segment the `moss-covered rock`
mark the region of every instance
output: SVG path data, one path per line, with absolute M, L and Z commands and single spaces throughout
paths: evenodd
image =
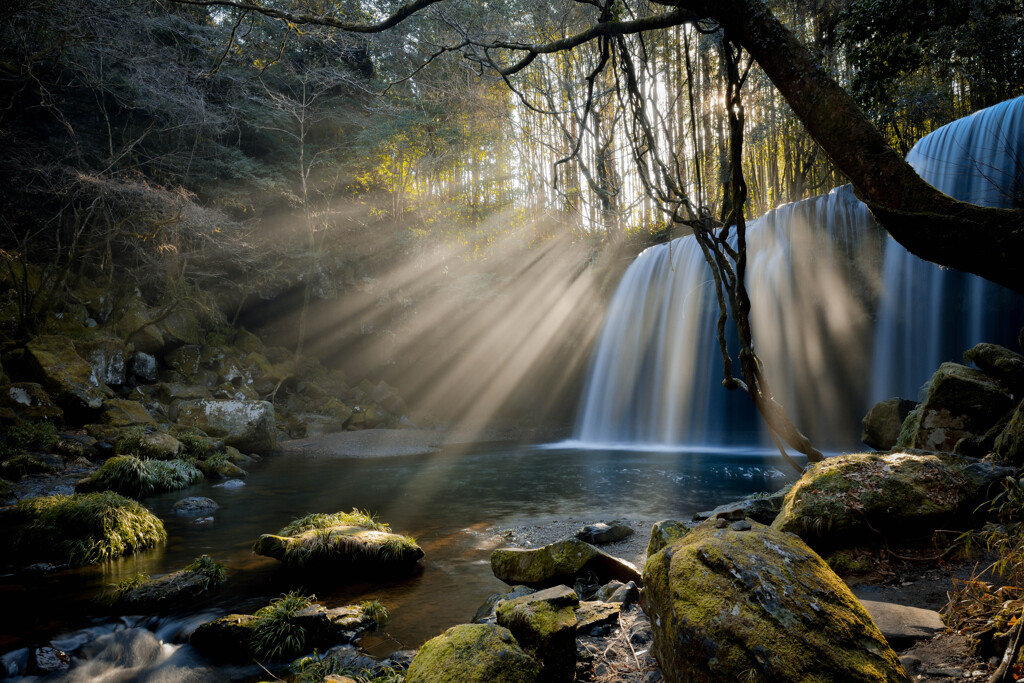
M 478 609 L 472 620 L 473 623 L 496 623 L 496 612 L 497 606 L 500 602 L 531 594 L 538 591 L 531 587 L 521 586 L 513 586 L 502 592 L 491 594 Z
M 454 627 L 425 643 L 411 663 L 406 674 L 406 683 L 532 683 L 538 680 L 540 666 L 522 650 L 509 630 L 500 626 L 488 624 L 467 624 Z
M 160 608 L 193 600 L 226 582 L 226 570 L 223 564 L 215 562 L 208 555 L 203 555 L 184 568 L 157 578 L 139 577 L 137 581 L 131 578 L 115 587 L 114 601 L 120 606 L 135 609 L 149 609 Z
M 244 452 L 266 454 L 277 450 L 275 418 L 273 405 L 264 401 L 220 400 L 209 399 L 201 400 L 180 401 L 174 405 L 174 417 L 180 425 L 196 428 L 211 436 L 223 438 L 225 444 L 235 447 Z
M 235 331 L 232 341 L 233 345 L 245 355 L 252 353 L 262 353 L 264 349 L 262 341 L 254 334 L 244 329 L 239 329 Z
M 12 546 L 15 554 L 27 563 L 50 562 L 83 565 L 107 560 L 148 548 L 166 540 L 166 533 L 161 521 L 137 502 L 111 492 L 69 495 L 58 495 L 33 498 L 22 501 L 10 508 L 4 519 L 6 529 L 13 535 Z
M 296 520 L 275 534 L 264 534 L 256 542 L 253 549 L 256 554 L 272 557 L 292 568 L 315 572 L 331 571 L 354 575 L 380 574 L 401 575 L 413 572 L 423 552 L 413 538 L 393 533 L 387 525 L 377 522 L 367 515 L 354 510 L 350 513 L 314 514 Z
M 650 537 L 646 553 L 648 556 L 652 555 L 671 543 L 672 543 L 686 535 L 690 529 L 680 522 L 673 520 L 661 520 L 652 525 Z
M 899 660 L 855 597 L 825 563 L 798 538 L 754 522 L 747 532 L 716 528 L 708 521 L 648 559 L 644 574 L 648 607 L 654 632 L 655 652 L 666 680 L 699 682 L 752 680 L 787 681 L 901 682 L 907 679 Z
M 1024 402 L 1020 402 L 1009 420 L 994 442 L 994 449 L 998 461 L 1016 466 L 1024 465 Z
M 868 538 L 877 538 L 877 529 L 884 529 L 888 539 L 910 538 L 925 528 L 934 528 L 960 515 L 970 514 L 989 485 L 1005 477 L 1009 470 L 967 458 L 946 454 L 896 453 L 886 454 L 857 454 L 834 457 L 812 465 L 787 494 L 781 512 L 771 527 L 795 533 L 815 547 L 828 548 L 853 545 Z
M 986 374 L 1001 382 L 1018 396 L 1024 391 L 1024 356 L 999 345 L 987 343 L 981 343 L 964 352 L 964 361 L 973 363 Z
M 980 371 L 953 363 L 943 363 L 933 376 L 929 384 L 927 396 L 920 406 L 909 414 L 901 430 L 897 447 L 952 452 L 960 439 L 984 434 L 1015 406 L 1009 392 L 997 381 Z
M 24 359 L 26 366 L 47 392 L 66 412 L 83 413 L 99 411 L 105 399 L 113 397 L 113 393 L 108 386 L 96 377 L 91 366 L 78 355 L 70 339 L 58 335 L 41 335 L 26 343 Z
M 121 339 L 110 337 L 98 337 L 89 339 L 75 340 L 74 346 L 79 355 L 91 366 L 94 377 L 109 386 L 119 386 L 125 384 L 126 376 L 126 363 L 124 343 Z
M 104 401 L 100 417 L 102 423 L 117 427 L 122 427 L 136 425 L 155 425 L 156 422 L 143 405 L 137 401 L 115 398 Z
M 0 408 L 7 408 L 20 418 L 33 421 L 45 420 L 55 424 L 63 423 L 64 411 L 54 403 L 41 384 L 28 382 L 17 382 L 0 389 Z
M 642 580 L 638 570 L 632 564 L 605 553 L 593 546 L 572 537 L 535 549 L 496 549 L 491 556 L 491 568 L 495 576 L 509 585 L 520 584 L 537 588 L 542 588 L 564 584 L 573 585 L 578 578 L 591 575 L 601 584 L 614 579 L 624 582 L 634 581 L 639 584 Z
M 527 595 L 499 602 L 496 609 L 497 623 L 509 629 L 520 646 L 540 660 L 542 666 L 541 681 L 561 681 L 572 680 L 575 668 L 576 650 L 575 638 L 577 627 L 576 609 L 579 605 L 578 595 L 571 589 L 565 586 L 556 586 Z
M 200 653 L 213 659 L 233 661 L 251 661 L 255 656 L 251 644 L 256 623 L 256 616 L 248 614 L 230 614 L 198 626 L 189 638 L 190 644 Z
M 897 443 L 902 426 L 908 414 L 917 406 L 917 402 L 895 397 L 877 403 L 872 407 L 862 420 L 861 441 L 868 446 L 877 450 L 889 450 Z

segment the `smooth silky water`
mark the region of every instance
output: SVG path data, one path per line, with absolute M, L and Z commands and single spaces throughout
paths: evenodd
M 648 450 L 578 448 L 569 443 L 541 446 L 493 443 L 446 449 L 431 455 L 365 458 L 315 457 L 298 453 L 270 457 L 253 467 L 244 487 L 232 489 L 204 483 L 179 492 L 147 498 L 144 503 L 165 522 L 169 538 L 165 546 L 103 565 L 31 578 L 8 576 L 3 579 L 3 651 L 49 642 L 70 651 L 89 639 L 85 655 L 76 658 L 69 680 L 189 681 L 194 680 L 258 680 L 267 674 L 255 667 L 220 667 L 204 659 L 183 643 L 199 623 L 232 612 L 251 612 L 285 591 L 302 588 L 330 607 L 377 598 L 391 610 L 392 622 L 363 642 L 374 655 L 383 656 L 396 649 L 413 648 L 453 625 L 470 621 L 482 601 L 505 586 L 490 573 L 489 552 L 504 541 L 495 535 L 497 527 L 571 519 L 690 519 L 693 513 L 757 492 L 777 490 L 793 478 L 788 467 L 769 451 L 734 449 Z M 421 573 L 409 579 L 385 583 L 324 582 L 304 585 L 280 571 L 280 563 L 251 553 L 252 542 L 262 533 L 274 532 L 295 518 L 311 512 L 332 512 L 356 508 L 372 511 L 398 532 L 414 535 L 425 551 Z M 108 585 L 139 572 L 157 576 L 180 568 L 204 552 L 229 566 L 229 581 L 223 588 L 188 609 L 154 617 L 122 617 L 92 602 Z M 191 519 L 171 515 L 173 502 L 187 496 L 209 496 L 220 505 L 211 524 L 198 525 Z M 9 652 L 4 663 L 13 664 L 25 651 Z

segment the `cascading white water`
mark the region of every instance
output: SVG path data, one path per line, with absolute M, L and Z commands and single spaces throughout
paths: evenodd
M 1011 339 L 1023 321 L 1021 297 L 975 277 L 926 264 L 886 237 L 847 185 L 824 195 L 777 208 L 748 225 L 748 284 L 752 305 L 752 324 L 757 353 L 765 362 L 774 393 L 817 444 L 846 448 L 856 445 L 860 418 L 873 399 L 895 395 L 912 396 L 942 360 L 955 358 L 968 346 L 981 340 Z M 715 336 L 717 309 L 710 272 L 695 241 L 688 237 L 645 250 L 628 269 L 613 299 L 595 350 L 581 400 L 575 439 L 596 444 L 689 445 L 754 442 L 756 426 L 750 404 L 721 388 L 721 363 Z M 993 205 L 994 197 L 1011 198 L 1022 185 L 1020 171 L 1024 157 L 1024 97 L 948 125 L 921 140 L 908 158 L 924 178 L 956 197 Z

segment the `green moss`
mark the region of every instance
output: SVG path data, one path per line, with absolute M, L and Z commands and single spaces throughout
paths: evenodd
M 832 553 L 825 558 L 826 562 L 834 572 L 842 576 L 846 576 L 871 573 L 875 568 L 876 564 L 869 555 L 856 549 L 844 549 Z
M 15 547 L 17 552 L 36 561 L 50 561 L 79 565 L 89 564 L 114 558 L 150 547 L 166 540 L 166 533 L 160 520 L 138 503 L 111 492 L 69 495 L 59 495 L 34 498 L 18 502 L 12 509 L 16 522 Z
M 23 454 L 27 451 L 47 451 L 53 448 L 57 441 L 56 427 L 48 422 L 36 422 L 22 421 L 5 429 L 0 436 L 0 459 L 10 456 Z
M 208 586 L 217 586 L 226 582 L 227 578 L 226 568 L 224 564 L 213 560 L 209 555 L 203 554 L 195 559 L 184 567 L 184 571 L 202 574 L 208 581 Z
M 354 508 L 350 513 L 340 512 L 331 514 L 323 513 L 312 513 L 293 521 L 279 531 L 278 536 L 294 536 L 310 530 L 325 529 L 344 526 L 352 526 L 379 531 L 391 532 L 389 524 L 378 522 L 376 518 L 367 511 L 360 511 Z
M 108 586 L 110 590 L 107 593 L 101 600 L 112 604 L 119 601 L 148 581 L 150 577 L 144 573 L 138 572 L 120 581 Z
M 902 424 L 895 448 L 908 448 L 912 447 L 914 437 L 919 427 L 921 415 L 921 405 L 910 411 Z
M 508 629 L 496 625 L 480 624 L 464 624 L 450 629 L 443 634 L 425 643 L 411 663 L 406 675 L 406 683 L 532 683 L 538 679 L 540 668 L 536 661 L 524 653 Z
M 32 474 L 53 474 L 57 472 L 57 469 L 32 455 L 27 454 L 23 454 L 6 459 L 0 466 L 0 474 L 15 480 L 21 479 Z

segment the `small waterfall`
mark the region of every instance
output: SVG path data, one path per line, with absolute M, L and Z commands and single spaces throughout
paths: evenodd
M 748 225 L 748 285 L 756 350 L 764 361 L 773 391 L 799 426 L 820 446 L 850 448 L 858 442 L 860 418 L 872 401 L 894 395 L 912 397 L 942 360 L 957 358 L 964 349 L 982 339 L 1010 344 L 1024 319 L 1024 304 L 1019 296 L 979 278 L 940 268 L 912 256 L 882 232 L 848 185 L 824 195 L 779 207 Z M 715 334 L 717 307 L 710 272 L 694 239 L 686 237 L 645 250 L 629 268 L 612 299 L 583 391 L 575 439 L 596 444 L 687 445 L 754 443 L 761 427 L 746 396 L 721 388 L 722 369 Z M 955 197 L 991 204 L 1021 195 L 1024 148 L 1024 98 L 1016 99 L 941 128 L 920 141 L 907 158 L 924 178 Z

